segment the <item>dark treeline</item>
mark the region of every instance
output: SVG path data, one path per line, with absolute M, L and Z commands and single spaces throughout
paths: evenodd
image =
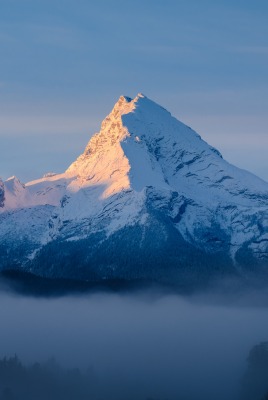
M 101 399 L 99 390 L 105 383 L 98 380 L 93 368 L 88 368 L 85 372 L 77 368 L 67 369 L 62 367 L 52 358 L 43 363 L 36 363 L 27 366 L 23 365 L 17 356 L 6 358 L 0 359 L 0 400 L 86 400 Z M 247 368 L 242 381 L 240 396 L 237 400 L 268 400 L 268 342 L 264 342 L 252 348 L 247 359 Z M 114 399 L 113 393 L 110 393 L 110 397 L 106 395 L 104 400 Z M 203 399 L 201 392 L 199 397 L 194 400 Z M 177 398 L 179 400 L 185 400 L 185 396 Z M 157 400 L 148 396 L 146 400 Z
M 0 362 L 0 400 L 7 400 L 75 400 L 73 399 L 81 400 L 94 398 L 94 392 L 96 385 L 96 378 L 92 368 L 82 373 L 78 368 L 68 370 L 60 367 L 53 358 L 43 364 L 39 363 L 35 363 L 27 367 L 21 363 L 17 356 L 9 358 L 3 358 Z
M 242 380 L 242 387 L 241 400 L 268 400 L 268 342 L 262 342 L 252 348 L 247 359 L 247 367 L 246 372 Z
M 91 400 L 98 399 L 109 400 L 115 398 L 111 392 L 111 397 L 106 395 L 104 399 L 100 396 L 99 390 L 104 383 L 99 382 L 93 368 L 89 368 L 85 371 L 81 371 L 79 368 L 67 369 L 59 365 L 53 357 L 42 364 L 37 362 L 29 366 L 23 365 L 16 355 L 9 358 L 5 357 L 0 360 L 0 400 Z M 149 397 L 143 400 L 162 400 Z

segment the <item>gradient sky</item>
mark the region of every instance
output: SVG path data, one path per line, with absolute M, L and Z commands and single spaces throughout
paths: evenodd
M 101 122 L 121 94 L 134 97 L 138 92 L 142 92 L 171 111 L 173 115 L 197 131 L 208 142 L 219 149 L 227 160 L 268 180 L 268 22 L 268 0 L 262 0 L 201 0 L 112 0 L 0 0 L 0 176 L 6 178 L 11 175 L 16 175 L 23 181 L 31 180 L 49 171 L 62 172 L 83 149 L 92 134 L 98 130 Z

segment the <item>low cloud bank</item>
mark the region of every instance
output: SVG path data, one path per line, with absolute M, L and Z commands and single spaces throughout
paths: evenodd
M 227 300 L 225 306 L 215 299 L 215 295 L 199 296 L 185 298 L 171 293 L 158 293 L 154 291 L 140 291 L 126 294 L 97 292 L 90 294 L 66 296 L 55 298 L 42 298 L 26 297 L 4 292 L 0 293 L 0 318 L 1 322 L 0 341 L 0 357 L 16 355 L 26 364 L 37 361 L 44 362 L 53 355 L 64 368 L 78 367 L 85 371 L 89 366 L 98 378 L 97 398 L 108 399 L 180 399 L 238 399 L 241 378 L 246 368 L 246 359 L 249 351 L 255 344 L 267 340 L 268 332 L 267 308 L 237 304 L 230 305 Z

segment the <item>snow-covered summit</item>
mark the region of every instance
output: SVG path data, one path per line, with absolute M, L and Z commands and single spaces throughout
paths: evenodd
M 245 204 L 248 198 L 255 197 L 258 191 L 260 201 L 267 201 L 267 186 L 262 180 L 247 172 L 238 169 L 227 163 L 216 149 L 210 146 L 193 130 L 173 117 L 168 111 L 140 93 L 133 100 L 128 97 L 121 96 L 111 112 L 103 121 L 100 132 L 95 134 L 89 142 L 84 152 L 66 171 L 67 175 L 79 177 L 82 182 L 92 185 L 101 184 L 106 188 L 102 196 L 107 197 L 122 190 L 131 189 L 139 191 L 148 186 L 177 189 L 187 195 L 207 198 L 208 189 L 210 197 L 219 202 L 223 195 L 227 199 L 238 191 L 242 193 L 241 200 Z
M 189 264 L 196 266 L 203 257 L 207 266 L 213 264 L 218 256 L 230 268 L 245 264 L 245 254 L 257 262 L 266 265 L 268 252 L 268 184 L 252 174 L 235 167 L 224 160 L 219 152 L 204 141 L 195 131 L 176 119 L 166 110 L 142 94 L 138 94 L 134 99 L 122 95 L 110 113 L 102 122 L 100 131 L 91 138 L 84 151 L 63 174 L 46 174 L 43 178 L 23 185 L 15 176 L 4 182 L 0 181 L 0 240 L 14 244 L 19 236 L 29 245 L 25 251 L 25 260 L 21 263 L 35 273 L 76 278 L 93 276 L 124 278 L 126 274 L 132 277 L 148 277 L 154 273 L 158 276 L 162 264 L 168 262 L 173 270 Z M 79 249 L 79 270 L 65 268 L 67 253 L 70 260 Z M 49 261 L 43 258 L 48 250 L 53 256 L 53 274 L 40 267 L 43 262 L 50 271 Z M 130 258 L 120 253 L 122 244 L 128 247 Z M 56 247 L 63 249 L 61 254 L 55 255 Z M 144 265 L 148 265 L 151 273 L 144 271 Z M 5 258 L 5 266 L 12 262 Z M 153 262 L 157 266 L 153 272 Z

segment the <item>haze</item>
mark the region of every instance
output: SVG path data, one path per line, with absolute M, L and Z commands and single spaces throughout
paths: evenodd
M 154 291 L 146 291 L 137 293 L 119 294 L 98 292 L 82 296 L 67 296 L 59 298 L 39 298 L 15 296 L 7 292 L 2 292 L 0 297 L 1 309 L 0 356 L 17 354 L 25 363 L 44 360 L 53 355 L 64 366 L 92 367 L 98 379 L 98 393 L 100 398 L 133 399 L 145 399 L 150 397 L 158 399 L 176 399 L 182 394 L 187 394 L 187 398 L 210 399 L 235 399 L 239 389 L 240 381 L 246 366 L 246 358 L 251 347 L 267 338 L 268 324 L 266 307 L 238 306 L 213 305 L 215 299 L 207 297 L 202 299 L 183 298 L 171 293 L 165 294 Z

